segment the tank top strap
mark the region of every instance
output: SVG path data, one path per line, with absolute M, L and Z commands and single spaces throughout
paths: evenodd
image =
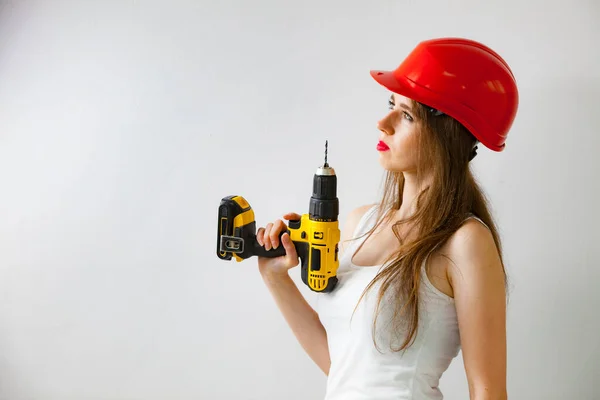
M 473 213 L 469 213 L 469 215 L 465 218 L 464 222 L 468 221 L 470 219 L 474 219 L 481 223 L 484 226 L 488 229 L 490 229 L 489 226 L 478 217 L 474 214 Z
M 484 226 L 488 229 L 489 229 L 488 225 L 486 224 L 478 217 L 473 213 L 470 213 L 464 218 L 463 223 L 464 223 L 471 219 L 474 219 L 478 221 Z M 441 246 L 441 242 L 437 245 L 433 247 L 428 253 L 425 258 L 423 265 L 423 267 L 425 267 L 427 260 L 431 255 L 434 252 Z
M 429 278 L 427 270 L 427 264 L 429 257 L 441 246 L 441 242 L 428 252 L 421 266 L 421 271 L 423 282 L 427 288 L 439 297 L 443 299 L 448 302 L 454 302 L 453 298 L 440 291 L 439 289 L 435 287 Z M 478 217 L 474 213 L 470 213 L 464 218 L 463 223 L 464 223 L 471 219 L 474 219 L 478 221 L 484 226 L 489 229 L 489 227 Z

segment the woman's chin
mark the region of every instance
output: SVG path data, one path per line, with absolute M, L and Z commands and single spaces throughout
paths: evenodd
M 400 173 L 414 169 L 409 166 L 405 166 L 396 162 L 396 163 L 392 162 L 388 158 L 381 156 L 380 155 L 379 162 L 381 166 L 385 171 L 392 172 Z
M 386 171 L 391 172 L 400 172 L 397 167 L 398 166 L 395 166 L 387 160 L 383 159 L 380 156 L 380 164 L 382 168 Z

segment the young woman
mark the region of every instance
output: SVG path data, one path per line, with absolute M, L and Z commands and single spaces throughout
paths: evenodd
M 288 275 L 288 271 L 300 262 L 287 234 L 278 239 L 286 224 L 280 219 L 258 230 L 257 239 L 267 250 L 282 245 L 287 250 L 284 257 L 259 259 L 259 269 L 278 306 L 303 348 L 328 377 L 326 399 L 396 399 L 439 399 L 443 397 L 438 387 L 440 377 L 461 348 L 471 399 L 507 399 L 506 379 L 505 286 L 506 280 L 498 234 L 484 197 L 469 168 L 479 143 L 495 151 L 501 151 L 517 111 L 518 94 L 513 74 L 503 59 L 484 44 L 465 39 L 443 38 L 420 42 L 395 71 L 371 71 L 376 81 L 391 91 L 389 111 L 378 123 L 380 162 L 386 173 L 385 192 L 377 204 L 361 206 L 351 212 L 342 230 L 341 254 L 337 286 L 333 292 L 318 294 L 317 312 L 310 306 Z M 285 220 L 301 218 L 295 212 L 284 215 Z

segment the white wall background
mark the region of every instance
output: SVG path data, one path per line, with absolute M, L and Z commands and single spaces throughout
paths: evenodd
M 387 93 L 370 78 L 369 68 L 394 68 L 419 40 L 439 36 L 464 36 L 483 41 L 503 55 L 515 71 L 521 90 L 521 106 L 505 152 L 499 154 L 481 149 L 473 165 L 492 201 L 501 228 L 512 285 L 509 313 L 509 395 L 512 400 L 600 399 L 596 383 L 600 373 L 599 263 L 600 145 L 600 45 L 600 5 L 596 0 L 559 1 L 302 1 L 1 1 L 0 12 L 0 394 L 1 400 L 318 399 L 324 395 L 325 379 L 296 342 L 256 272 L 256 261 L 224 263 L 216 258 L 216 210 L 222 196 L 242 193 L 255 209 L 260 225 L 279 217 L 286 211 L 307 212 L 314 169 L 321 163 L 325 138 L 330 142 L 330 161 L 338 173 L 342 220 L 353 207 L 376 200 L 382 175 L 374 146 L 378 134 L 374 124 L 386 111 Z M 447 399 L 469 398 L 461 358 L 455 361 L 441 382 Z

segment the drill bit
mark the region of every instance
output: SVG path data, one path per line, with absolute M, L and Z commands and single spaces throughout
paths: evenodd
M 325 148 L 325 158 L 324 167 L 328 167 L 327 158 L 328 145 L 328 141 L 326 139 Z

